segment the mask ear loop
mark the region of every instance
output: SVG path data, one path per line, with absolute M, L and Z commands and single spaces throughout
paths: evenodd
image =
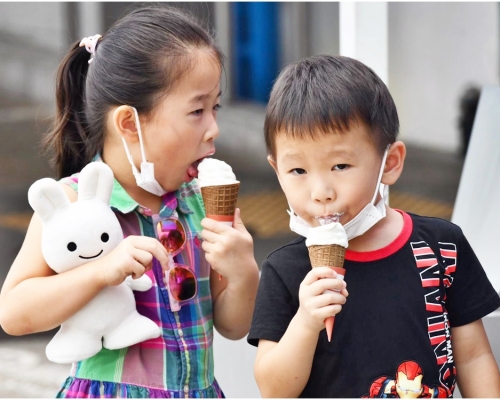
M 291 206 L 289 202 L 288 201 L 289 210 L 286 210 L 290 217 L 295 217 L 301 221 L 303 221 L 295 212 Z M 304 222 L 305 224 L 305 221 Z
M 146 160 L 145 154 L 142 137 L 142 132 L 139 119 L 138 113 L 135 107 L 131 107 L 134 111 L 137 128 L 139 137 L 140 148 L 141 150 L 142 162 L 145 162 Z
M 388 188 L 385 184 L 381 183 L 381 179 L 384 171 L 385 165 L 385 164 L 391 144 L 389 144 L 385 150 L 380 169 L 377 181 L 377 187 L 376 187 L 374 195 L 372 199 L 371 204 L 374 204 L 377 196 L 380 193 L 383 199 L 388 193 Z

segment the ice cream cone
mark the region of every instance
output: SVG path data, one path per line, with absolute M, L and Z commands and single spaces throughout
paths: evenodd
M 207 219 L 209 218 L 232 224 L 234 219 L 234 215 L 240 183 L 224 185 L 218 185 L 201 187 L 201 190 L 206 212 Z
M 342 246 L 333 244 L 334 245 L 312 245 L 308 247 L 309 255 L 311 263 L 313 268 L 319 266 L 338 267 L 343 269 L 346 248 Z
M 345 274 L 345 269 L 343 268 L 345 256 L 345 247 L 334 244 L 332 245 L 312 245 L 308 247 L 309 255 L 312 267 L 313 268 L 323 266 L 327 266 L 333 269 L 337 272 L 339 278 L 343 278 Z M 327 333 L 328 341 L 331 341 L 334 323 L 334 317 L 330 317 L 324 320 Z

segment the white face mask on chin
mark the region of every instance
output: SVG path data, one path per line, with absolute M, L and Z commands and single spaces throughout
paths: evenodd
M 129 163 L 132 167 L 132 171 L 136 181 L 137 185 L 146 191 L 155 195 L 161 196 L 167 193 L 156 180 L 154 174 L 154 164 L 146 161 L 142 138 L 142 133 L 138 114 L 136 109 L 132 107 L 134 111 L 136 123 L 137 127 L 142 158 L 141 169 L 139 172 L 134 163 L 126 142 L 124 138 L 122 137 L 123 142 Z
M 381 183 L 382 176 L 389 148 L 387 148 L 384 154 L 380 170 L 374 195 L 371 202 L 366 205 L 351 221 L 344 225 L 348 241 L 363 234 L 386 216 L 386 209 L 385 205 L 388 199 L 388 187 L 384 184 Z M 294 232 L 307 238 L 310 226 L 308 223 L 295 214 L 291 206 L 289 204 L 290 210 L 287 210 L 290 216 L 290 229 Z M 380 187 L 381 200 L 375 205 L 374 203 L 379 192 Z

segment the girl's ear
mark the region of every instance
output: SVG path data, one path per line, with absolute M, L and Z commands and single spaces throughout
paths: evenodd
M 387 185 L 393 185 L 399 178 L 403 170 L 404 162 L 406 154 L 406 148 L 403 142 L 397 141 L 390 146 L 386 160 L 384 170 L 382 177 L 381 182 Z
M 139 141 L 134 111 L 130 106 L 123 105 L 116 108 L 112 112 L 112 116 L 111 120 L 114 130 L 118 133 L 120 137 L 124 138 L 128 143 L 135 143 Z

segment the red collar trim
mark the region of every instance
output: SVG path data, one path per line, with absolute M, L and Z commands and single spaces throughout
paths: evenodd
M 395 240 L 384 248 L 372 251 L 362 252 L 357 252 L 346 249 L 345 259 L 352 261 L 363 262 L 380 260 L 389 256 L 397 252 L 406 244 L 410 237 L 413 229 L 413 222 L 411 217 L 403 211 L 395 209 L 402 214 L 404 221 L 404 225 L 402 231 Z

